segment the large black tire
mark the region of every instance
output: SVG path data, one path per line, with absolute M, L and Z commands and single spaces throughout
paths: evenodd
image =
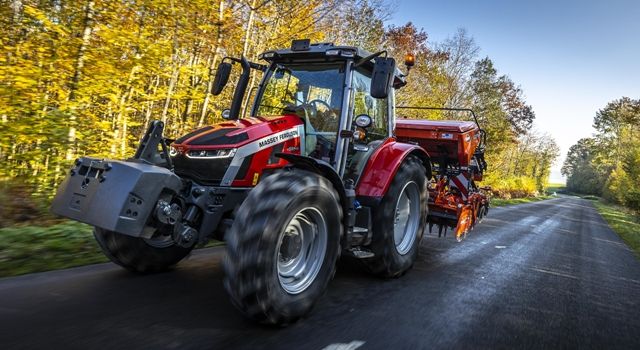
M 335 266 L 339 251 L 343 215 L 338 195 L 330 182 L 325 178 L 311 172 L 297 169 L 274 174 L 266 178 L 254 188 L 239 209 L 233 225 L 227 235 L 227 252 L 224 262 L 225 279 L 224 284 L 234 305 L 249 318 L 265 324 L 284 325 L 294 322 L 308 313 L 325 290 L 335 271 Z M 295 255 L 296 247 L 290 255 L 300 257 L 303 251 L 317 258 L 305 258 L 311 263 L 316 262 L 313 276 L 305 287 L 293 292 L 285 290 L 295 288 L 282 281 L 281 264 L 294 259 L 287 259 L 282 251 L 287 237 L 287 247 L 292 247 L 291 225 L 295 222 L 303 224 L 295 220 L 307 212 L 313 214 L 320 213 L 322 217 L 314 217 L 315 226 L 309 224 L 307 232 L 316 232 L 311 247 L 326 247 L 323 252 L 314 250 L 314 248 L 301 249 Z M 326 238 L 323 245 L 320 238 L 323 227 Z M 304 275 L 291 280 L 289 284 L 295 284 L 298 278 L 304 280 Z
M 187 256 L 193 248 L 184 248 L 178 245 L 165 243 L 152 246 L 154 240 L 146 240 L 97 228 L 94 228 L 94 236 L 104 254 L 113 262 L 135 273 L 153 273 L 165 271 Z
M 387 192 L 381 201 L 378 207 L 374 209 L 373 220 L 373 228 L 371 248 L 375 256 L 371 258 L 362 260 L 365 266 L 371 273 L 387 278 L 399 277 L 412 267 L 417 257 L 419 244 L 424 232 L 428 210 L 428 193 L 425 167 L 417 157 L 408 156 L 400 166 Z M 409 218 L 407 222 L 411 220 L 418 220 L 413 222 L 415 226 L 412 231 L 415 236 L 412 241 L 407 237 L 408 241 L 401 240 L 400 249 L 396 244 L 394 230 L 400 197 L 404 190 L 410 188 L 415 184 L 419 199 L 413 201 L 419 203 L 419 208 L 409 212 Z

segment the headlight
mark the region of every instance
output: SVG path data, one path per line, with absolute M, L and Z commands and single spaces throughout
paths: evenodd
M 233 148 L 234 149 L 229 149 L 207 150 L 192 150 L 187 152 L 187 157 L 197 159 L 204 159 L 227 158 L 232 158 L 235 154 L 237 149 Z
M 170 157 L 174 157 L 177 156 L 179 152 L 178 151 L 175 147 L 171 146 L 169 148 L 169 155 Z

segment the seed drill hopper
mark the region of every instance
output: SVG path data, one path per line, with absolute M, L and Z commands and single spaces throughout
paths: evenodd
M 454 229 L 455 238 L 459 241 L 488 213 L 489 205 L 488 187 L 478 187 L 476 183 L 482 180 L 483 172 L 488 168 L 484 158 L 486 134 L 479 126 L 475 113 L 469 109 L 424 107 L 397 107 L 401 109 L 436 110 L 467 112 L 472 116 L 475 121 L 441 121 L 422 119 L 408 119 L 398 118 L 396 125 L 396 135 L 399 141 L 418 144 L 428 152 L 431 158 L 433 177 L 429 185 L 429 211 L 428 220 L 430 233 L 434 225 L 438 228 L 438 237 L 445 236 L 448 228 Z

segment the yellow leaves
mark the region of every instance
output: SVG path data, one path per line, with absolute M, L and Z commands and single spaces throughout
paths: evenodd
M 40 10 L 30 5 L 26 4 L 24 6 L 24 14 L 34 19 L 38 22 L 43 26 L 45 30 L 49 30 L 54 32 L 60 35 L 68 35 L 69 33 L 64 27 L 52 21 L 48 18 L 47 14 Z

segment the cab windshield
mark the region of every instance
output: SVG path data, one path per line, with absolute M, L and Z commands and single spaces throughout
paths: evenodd
M 257 116 L 270 116 L 291 113 L 299 115 L 304 121 L 306 125 L 305 154 L 329 162 L 333 159 L 342 106 L 342 102 L 345 79 L 345 63 L 330 63 L 324 64 L 310 63 L 308 64 L 275 64 L 267 74 L 263 87 L 256 100 L 255 111 Z

